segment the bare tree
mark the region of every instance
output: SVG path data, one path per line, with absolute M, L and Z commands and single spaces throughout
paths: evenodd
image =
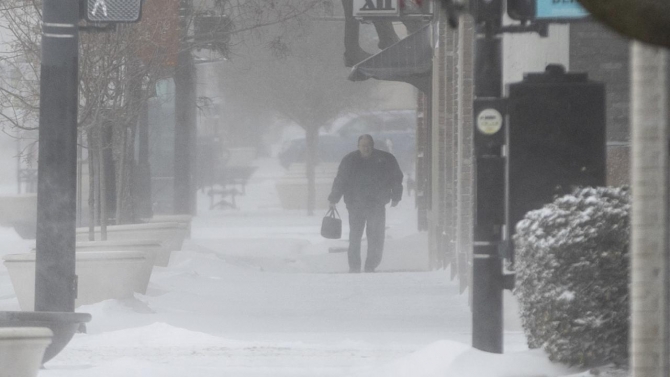
M 144 4 L 148 7 L 154 5 L 150 17 L 136 25 L 119 26 L 114 33 L 81 34 L 79 127 L 88 140 L 89 156 L 95 164 L 91 178 L 98 176 L 99 207 L 108 196 L 115 196 L 116 201 L 104 202 L 113 206 L 116 223 L 134 221 L 130 184 L 134 161 L 133 146 L 140 114 L 157 80 L 175 76 L 189 66 L 178 66 L 177 57 L 184 56 L 192 63 L 192 50 L 204 48 L 226 55 L 236 46 L 230 42 L 232 35 L 239 42 L 262 35 L 264 27 L 272 26 L 279 31 L 284 24 L 299 20 L 310 12 L 322 12 L 332 8 L 331 0 L 280 0 L 269 2 L 261 0 L 220 0 L 196 1 L 192 4 L 190 0 L 152 0 Z M 0 125 L 29 130 L 36 128 L 39 111 L 39 88 L 41 0 L 4 0 L 0 6 L 0 28 L 10 36 L 9 49 L 0 54 L 0 69 L 11 74 L 0 78 Z M 96 146 L 112 153 L 115 162 L 113 174 L 106 173 L 105 153 L 95 150 Z M 112 127 L 112 137 L 105 140 L 92 140 L 105 134 L 104 127 Z M 194 5 L 183 12 L 180 24 L 178 11 L 183 3 Z M 108 215 L 99 209 L 98 216 L 104 225 Z M 202 27 L 202 20 L 210 20 L 209 27 Z M 174 8 L 174 12 L 160 11 Z
M 303 23 L 301 29 L 290 38 L 274 38 L 264 45 L 258 46 L 248 46 L 246 50 L 239 49 L 239 53 L 224 68 L 225 91 L 228 98 L 245 103 L 256 111 L 275 114 L 299 125 L 305 130 L 307 143 L 306 164 L 306 175 L 308 183 L 307 213 L 313 216 L 315 205 L 315 171 L 319 130 L 335 117 L 344 113 L 371 107 L 376 99 L 373 95 L 374 83 L 354 83 L 346 80 L 349 71 L 342 64 L 343 47 L 341 43 L 343 31 L 342 25 L 337 23 L 312 21 Z
M 150 33 L 136 25 L 118 27 L 115 33 L 82 33 L 80 40 L 79 91 L 79 128 L 87 137 L 86 145 L 89 149 L 89 157 L 107 155 L 95 149 L 113 150 L 114 159 L 118 162 L 112 172 L 104 172 L 110 165 L 103 159 L 98 158 L 90 177 L 111 177 L 106 184 L 97 184 L 98 189 L 104 192 L 97 195 L 108 203 L 117 203 L 112 209 L 117 222 L 126 222 L 132 220 L 132 204 L 129 193 L 133 159 L 132 148 L 141 103 L 148 95 L 149 89 L 158 78 L 165 76 L 165 61 L 170 56 L 156 52 L 142 61 L 139 52 L 142 47 L 151 44 L 156 33 Z M 36 128 L 39 111 L 39 83 L 41 7 L 39 1 L 7 0 L 0 9 L 0 17 L 5 35 L 9 35 L 9 42 L 4 45 L 6 49 L 0 57 L 0 66 L 14 74 L 0 82 L 1 125 L 30 130 Z M 111 127 L 111 138 L 105 141 L 91 139 L 106 134 L 95 129 Z M 108 216 L 105 211 L 98 211 L 98 216 L 103 226 Z M 107 190 L 116 196 L 115 200 L 107 201 Z M 154 24 L 169 21 L 154 17 Z

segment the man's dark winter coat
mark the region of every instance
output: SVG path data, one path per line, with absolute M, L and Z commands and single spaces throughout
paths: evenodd
M 337 203 L 344 195 L 344 201 L 348 209 L 378 205 L 383 206 L 392 200 L 396 202 L 401 201 L 403 189 L 402 185 L 403 175 L 396 159 L 392 154 L 374 148 L 371 156 L 365 160 L 359 151 L 355 151 L 345 156 L 341 162 L 328 199 L 331 203 Z

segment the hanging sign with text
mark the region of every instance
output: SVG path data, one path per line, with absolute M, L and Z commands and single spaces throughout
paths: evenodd
M 577 0 L 536 0 L 536 20 L 563 20 L 580 19 L 588 17 L 589 13 L 581 6 Z
M 399 0 L 353 0 L 353 13 L 354 17 L 365 17 L 374 16 L 378 17 L 380 16 L 389 17 L 398 16 L 400 13 Z

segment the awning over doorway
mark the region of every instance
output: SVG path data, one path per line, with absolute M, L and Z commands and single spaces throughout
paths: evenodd
M 389 47 L 359 63 L 354 66 L 348 78 L 353 81 L 361 81 L 371 78 L 380 80 L 408 82 L 427 94 L 431 91 L 432 79 L 432 64 L 433 50 L 431 40 L 432 28 L 429 24 Z

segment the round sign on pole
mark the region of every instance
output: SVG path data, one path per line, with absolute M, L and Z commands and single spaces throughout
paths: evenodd
M 495 134 L 502 128 L 503 122 L 503 118 L 501 113 L 497 110 L 492 108 L 488 108 L 481 111 L 477 116 L 476 123 L 478 130 L 482 133 L 486 135 L 491 135 Z

